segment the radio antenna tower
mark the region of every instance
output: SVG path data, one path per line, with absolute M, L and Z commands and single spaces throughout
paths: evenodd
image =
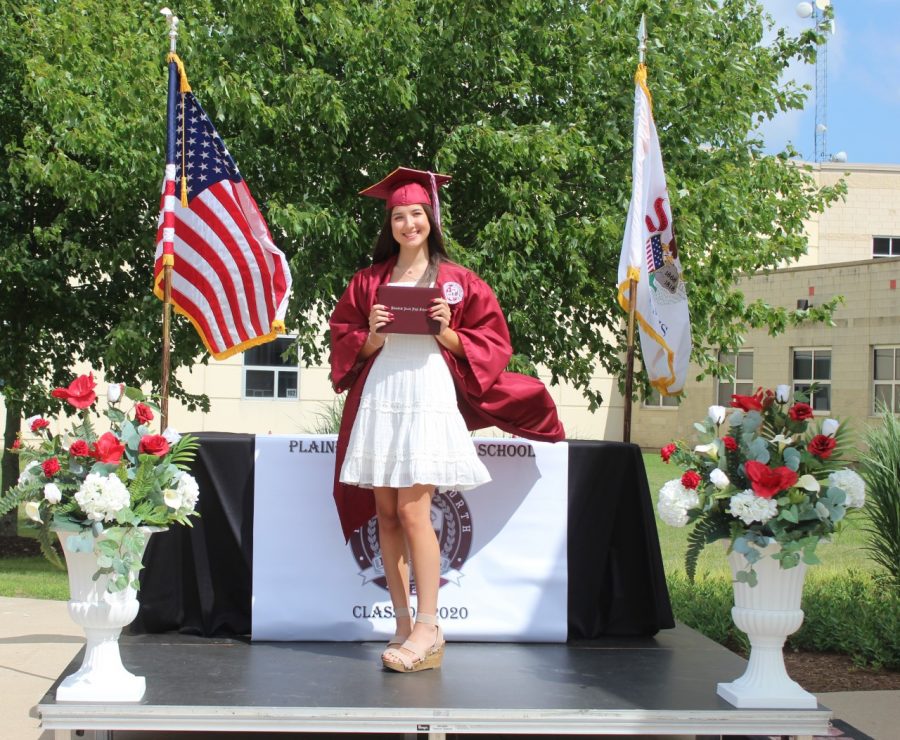
M 801 2 L 796 6 L 796 13 L 802 18 L 811 18 L 819 37 L 816 52 L 815 106 L 814 161 L 818 163 L 831 159 L 827 153 L 827 94 L 828 72 L 828 37 L 835 32 L 834 12 L 830 0 L 815 0 L 815 3 Z

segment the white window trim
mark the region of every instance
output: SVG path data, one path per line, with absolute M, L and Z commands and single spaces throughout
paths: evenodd
M 266 365 L 252 365 L 242 364 L 241 385 L 241 399 L 249 401 L 274 402 L 296 402 L 300 400 L 300 364 L 299 359 L 296 367 L 285 367 Z M 247 384 L 247 370 L 254 371 L 266 371 L 274 373 L 273 396 L 250 396 L 246 394 Z M 297 379 L 296 395 L 292 397 L 281 397 L 277 396 L 278 388 L 278 376 L 280 372 L 289 372 L 296 373 Z M 297 335 L 283 335 L 276 339 L 295 339 Z
M 752 389 L 750 396 L 754 392 L 756 387 L 752 376 L 748 379 L 743 377 L 737 378 L 737 356 L 740 354 L 749 354 L 755 371 L 755 357 L 753 348 L 744 348 L 731 352 L 718 351 L 717 360 L 721 363 L 721 356 L 724 354 L 735 354 L 734 375 L 731 379 L 716 378 L 713 390 L 713 404 L 719 404 L 720 400 L 720 385 L 727 383 L 732 387 L 732 393 L 728 396 L 736 394 L 735 387 L 737 383 L 749 383 Z
M 872 238 L 871 255 L 873 259 L 883 259 L 900 256 L 900 251 L 893 253 L 893 243 L 895 242 L 900 246 L 900 236 L 896 235 L 873 235 Z M 891 253 L 884 255 L 876 255 L 874 251 L 875 246 L 874 243 L 875 239 L 887 239 L 891 241 Z
M 872 385 L 870 416 L 874 417 L 878 415 L 875 405 L 875 390 L 877 386 L 884 385 L 893 387 L 890 408 L 895 415 L 899 413 L 893 410 L 897 404 L 895 393 L 900 393 L 900 379 L 895 378 L 881 381 L 875 379 L 875 350 L 894 350 L 895 354 L 894 361 L 894 373 L 896 376 L 896 364 L 899 362 L 897 358 L 897 351 L 900 350 L 900 345 L 872 345 L 872 350 L 871 354 L 872 366 L 870 374 Z
M 790 362 L 791 378 L 791 388 L 793 393 L 798 382 L 794 375 L 795 353 L 800 352 L 813 352 L 812 368 L 815 364 L 815 352 L 828 352 L 832 361 L 834 357 L 833 346 L 797 346 L 791 348 Z M 813 409 L 814 415 L 823 416 L 829 416 L 832 412 L 834 400 L 832 396 L 833 384 L 833 363 L 830 361 L 829 375 L 829 379 L 825 381 L 809 379 L 800 379 L 799 384 L 811 384 L 814 382 L 820 386 L 829 385 L 829 407 L 826 409 Z M 810 398 L 809 402 L 812 407 L 812 399 Z
M 676 402 L 674 405 L 662 405 L 663 394 L 659 394 L 659 403 L 648 403 L 648 399 L 643 399 L 641 403 L 641 407 L 648 410 L 672 412 L 680 409 L 681 404 Z

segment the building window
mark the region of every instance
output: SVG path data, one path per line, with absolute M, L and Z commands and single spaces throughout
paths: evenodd
M 815 411 L 829 411 L 831 407 L 830 397 L 831 381 L 831 349 L 825 349 L 811 348 L 809 349 L 794 349 L 793 354 L 793 385 L 794 393 L 801 392 L 808 394 L 811 387 L 815 384 L 810 404 Z
M 873 258 L 880 258 L 896 256 L 900 256 L 900 237 L 873 237 L 873 245 L 872 254 Z
M 298 380 L 299 372 L 297 364 L 285 360 L 282 356 L 294 341 L 292 337 L 280 337 L 273 341 L 249 349 L 244 352 L 244 397 L 256 399 L 265 398 L 292 399 L 298 398 Z
M 882 404 L 895 413 L 900 413 L 900 347 L 875 347 L 874 352 L 874 396 L 873 413 L 879 413 Z
M 681 396 L 664 396 L 657 389 L 652 389 L 650 395 L 644 399 L 643 406 L 647 408 L 658 408 L 679 407 L 681 400 Z
M 719 352 L 719 363 L 729 367 L 728 377 L 718 379 L 716 399 L 718 405 L 730 407 L 733 395 L 752 395 L 754 391 L 753 380 L 753 352 L 745 350 L 735 353 Z

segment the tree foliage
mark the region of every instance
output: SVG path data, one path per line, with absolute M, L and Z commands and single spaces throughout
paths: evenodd
M 193 0 L 183 9 L 179 49 L 195 92 L 223 135 L 291 263 L 295 279 L 289 321 L 305 363 L 324 361 L 320 330 L 351 273 L 365 262 L 382 218 L 379 206 L 356 193 L 400 164 L 454 174 L 442 202 L 453 256 L 492 284 L 507 312 L 520 369 L 536 362 L 583 390 L 593 407 L 602 400 L 588 385 L 596 364 L 621 377 L 624 339 L 622 317 L 614 302 L 616 269 L 630 190 L 632 114 L 637 27 L 641 12 L 647 13 L 649 78 L 691 302 L 696 360 L 704 370 L 714 366 L 717 349 L 734 349 L 746 327 L 784 325 L 809 316 L 747 301 L 733 285 L 734 276 L 787 261 L 805 251 L 802 222 L 840 193 L 815 187 L 808 172 L 780 157 L 763 157 L 757 126 L 767 117 L 802 104 L 803 92 L 780 76 L 792 58 L 811 59 L 816 45 L 813 31 L 794 39 L 781 30 L 764 43 L 767 21 L 757 0 L 627 0 L 583 3 L 566 0 L 347 0 L 341 3 L 295 0 Z M 132 384 L 158 381 L 160 308 L 150 289 L 158 198 L 164 160 L 167 29 L 156 4 L 144 0 L 2 0 L 0 19 L 0 320 L 5 341 L 0 366 L 7 403 L 18 414 L 82 358 Z M 176 323 L 174 364 L 193 362 L 201 348 L 191 329 L 179 319 Z M 813 309 L 813 319 L 827 316 L 827 307 Z

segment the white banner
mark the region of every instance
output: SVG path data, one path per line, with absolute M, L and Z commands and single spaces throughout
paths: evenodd
M 494 480 L 469 492 L 438 492 L 432 502 L 432 516 L 442 555 L 442 585 L 439 595 L 439 619 L 451 640 L 561 642 L 567 638 L 567 528 L 568 445 L 505 438 L 475 438 L 476 448 Z M 256 436 L 253 566 L 252 637 L 256 640 L 363 641 L 388 639 L 395 626 L 380 564 L 375 518 L 345 545 L 332 495 L 335 435 Z
M 653 116 L 650 92 L 646 84 L 646 67 L 640 64 L 635 79 L 634 137 L 633 141 L 632 192 L 618 270 L 618 302 L 628 312 L 631 299 L 635 301 L 635 314 L 639 329 L 643 365 L 652 386 L 665 396 L 681 395 L 686 378 L 692 348 L 688 301 L 678 250 L 659 143 Z M 636 296 L 631 295 L 630 279 L 637 280 Z

